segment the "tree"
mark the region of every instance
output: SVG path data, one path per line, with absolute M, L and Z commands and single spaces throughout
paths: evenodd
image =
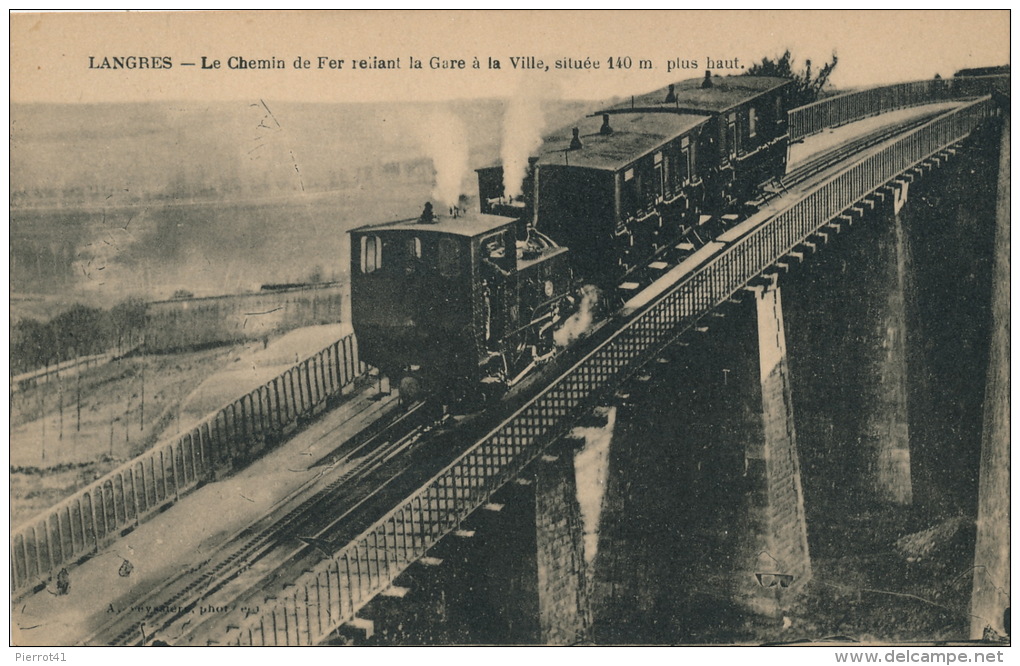
M 790 50 L 786 50 L 782 55 L 774 59 L 765 56 L 760 63 L 754 64 L 745 71 L 745 75 L 762 76 L 769 76 L 792 79 L 795 81 L 793 103 L 797 107 L 817 100 L 822 90 L 827 83 L 838 62 L 838 58 L 834 52 L 831 61 L 827 63 L 812 76 L 812 61 L 807 59 L 805 69 L 800 71 L 794 71 L 793 60 Z

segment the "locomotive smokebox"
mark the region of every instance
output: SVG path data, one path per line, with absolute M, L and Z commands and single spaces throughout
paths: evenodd
M 613 133 L 613 129 L 610 125 L 610 116 L 608 113 L 602 115 L 602 125 L 599 131 L 601 135 L 609 135 Z

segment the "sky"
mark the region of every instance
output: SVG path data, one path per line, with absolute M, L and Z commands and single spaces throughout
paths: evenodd
M 16 14 L 11 17 L 11 98 L 13 102 L 104 102 L 170 100 L 210 101 L 261 98 L 292 101 L 327 102 L 427 101 L 526 94 L 566 98 L 597 99 L 643 92 L 673 81 L 700 76 L 710 64 L 718 75 L 736 74 L 752 62 L 790 49 L 797 61 L 825 62 L 834 52 L 840 60 L 831 82 L 840 89 L 951 75 L 958 69 L 1009 63 L 1009 11 L 802 11 L 677 11 L 647 10 L 625 12 L 567 11 L 414 12 L 410 11 L 98 13 Z M 173 62 L 170 69 L 107 69 L 98 67 L 116 56 Z M 231 58 L 283 62 L 283 68 L 254 70 L 231 68 Z M 399 60 L 399 69 L 351 68 L 356 61 Z M 585 60 L 599 68 L 556 69 L 557 60 L 584 67 Z M 296 59 L 308 60 L 311 67 L 295 69 Z M 344 61 L 341 69 L 331 69 L 329 60 Z M 422 69 L 411 69 L 411 57 L 420 60 Z M 501 69 L 490 69 L 489 58 L 500 61 Z M 512 58 L 530 66 L 514 69 Z

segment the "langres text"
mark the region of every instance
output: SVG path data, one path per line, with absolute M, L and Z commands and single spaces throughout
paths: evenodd
M 173 65 L 172 57 L 168 56 L 89 56 L 89 69 L 108 69 L 112 70 L 129 69 L 171 69 Z

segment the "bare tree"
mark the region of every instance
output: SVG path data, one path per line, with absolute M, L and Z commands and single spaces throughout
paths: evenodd
M 831 61 L 822 66 L 816 73 L 812 74 L 812 60 L 806 60 L 804 69 L 795 72 L 793 58 L 790 51 L 786 50 L 783 54 L 774 59 L 766 57 L 746 70 L 744 74 L 756 76 L 771 76 L 792 79 L 796 82 L 793 102 L 797 105 L 807 104 L 817 100 L 821 92 L 827 83 L 838 62 L 838 56 L 833 52 Z

